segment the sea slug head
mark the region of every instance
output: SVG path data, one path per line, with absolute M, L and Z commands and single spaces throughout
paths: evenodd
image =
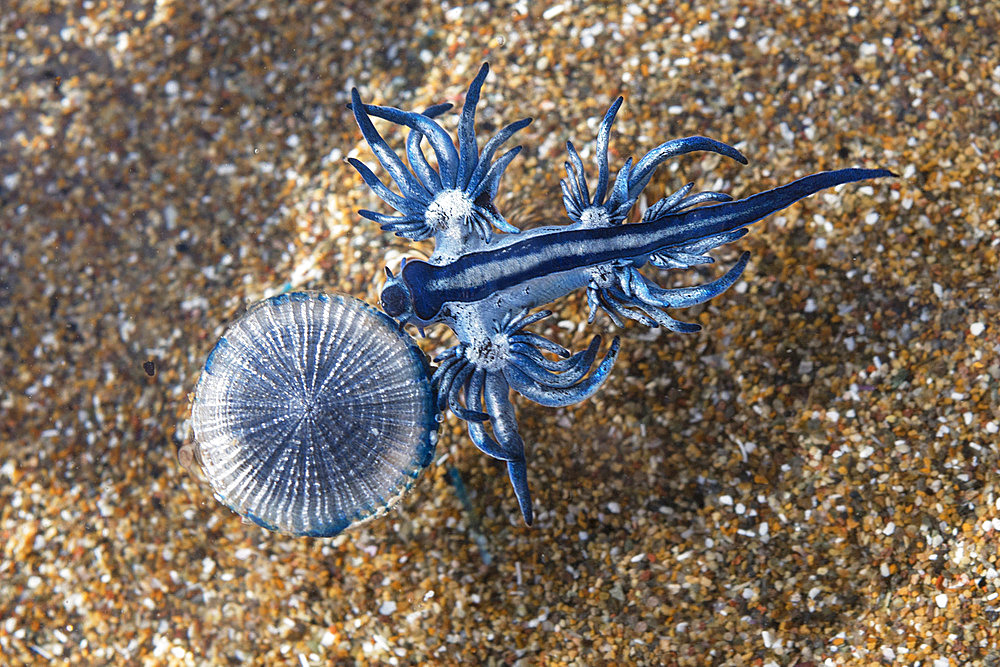
M 380 306 L 385 313 L 399 322 L 401 326 L 406 324 L 413 316 L 413 307 L 412 294 L 409 287 L 403 278 L 402 269 L 397 277 L 387 266 L 385 270 L 387 278 L 380 295 Z

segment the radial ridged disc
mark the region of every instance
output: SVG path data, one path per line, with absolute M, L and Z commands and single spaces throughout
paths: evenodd
M 409 487 L 432 457 L 438 424 L 425 359 L 412 340 L 391 318 L 350 296 L 308 292 L 283 295 L 259 302 L 233 323 L 210 354 L 198 384 L 192 415 L 199 460 L 220 501 L 263 527 L 299 535 L 328 536 L 386 511 Z

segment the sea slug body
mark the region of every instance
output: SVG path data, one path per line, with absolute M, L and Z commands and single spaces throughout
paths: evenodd
M 680 332 L 697 332 L 701 327 L 674 319 L 667 311 L 709 301 L 736 283 L 750 259 L 746 252 L 724 274 L 707 284 L 667 289 L 643 274 L 645 266 L 680 270 L 715 261 L 708 252 L 745 236 L 748 226 L 822 189 L 892 175 L 888 170 L 853 168 L 817 173 L 738 201 L 718 192 L 694 192 L 691 183 L 647 207 L 639 222 L 627 221 L 658 166 L 670 158 L 697 151 L 713 152 L 747 164 L 738 149 L 702 136 L 665 141 L 635 162 L 627 159 L 612 180 L 608 154 L 612 124 L 624 100 L 616 98 L 601 122 L 596 140 L 597 182 L 591 195 L 581 157 L 570 141 L 562 192 L 567 221 L 522 232 L 507 220 L 494 205 L 501 177 L 521 149 L 520 145 L 498 155 L 499 148 L 532 121 L 526 118 L 504 127 L 480 149 L 475 136 L 475 111 L 489 68 L 484 64 L 468 89 L 458 125 L 458 146 L 434 119 L 451 107 L 438 104 L 419 113 L 363 103 L 356 89 L 350 106 L 363 136 L 399 191 L 382 182 L 372 169 L 353 157 L 348 160 L 375 194 L 398 213 L 393 215 L 364 210 L 359 213 L 388 231 L 416 241 L 433 239 L 435 249 L 427 260 L 405 260 L 396 274 L 388 269 L 380 300 L 385 316 L 349 296 L 289 295 L 297 310 L 272 302 L 245 315 L 210 355 L 195 399 L 194 416 L 198 454 L 218 496 L 236 511 L 264 525 L 296 534 L 327 535 L 384 512 L 430 460 L 439 416 L 447 411 L 465 421 L 471 441 L 486 454 L 504 462 L 525 523 L 532 524 L 534 513 L 528 482 L 525 444 L 519 433 L 510 390 L 545 406 L 567 406 L 590 397 L 610 375 L 621 345 L 616 336 L 601 357 L 602 338 L 596 335 L 586 349 L 575 353 L 528 329 L 551 314 L 544 306 L 584 288 L 592 321 L 601 309 L 620 327 L 627 320 Z M 438 356 L 432 373 L 403 329 L 408 323 L 422 329 L 439 323 L 451 328 L 459 342 Z M 378 133 L 373 117 L 407 127 L 406 164 Z M 364 397 L 347 407 L 327 394 L 332 386 L 357 388 Z M 423 151 L 424 140 L 435 154 L 436 169 Z M 338 314 L 331 318 L 329 300 L 337 298 Z

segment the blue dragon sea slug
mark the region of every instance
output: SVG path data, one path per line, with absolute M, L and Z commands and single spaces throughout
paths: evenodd
M 252 308 L 253 327 L 240 320 L 237 337 L 228 332 L 211 354 L 199 382 L 193 413 L 197 455 L 219 499 L 260 525 L 296 534 L 329 535 L 386 511 L 432 456 L 436 419 L 448 411 L 466 422 L 471 441 L 486 454 L 504 462 L 525 523 L 533 520 L 525 447 L 518 428 L 510 390 L 545 406 L 566 406 L 589 398 L 609 376 L 620 348 L 617 336 L 601 357 L 602 338 L 596 335 L 586 349 L 574 353 L 529 329 L 552 313 L 543 306 L 585 288 L 591 323 L 601 309 L 620 327 L 626 319 L 679 332 L 697 332 L 700 326 L 675 319 L 666 311 L 705 302 L 734 285 L 747 265 L 749 252 L 717 279 L 704 285 L 666 289 L 642 273 L 645 266 L 679 270 L 714 261 L 707 252 L 745 236 L 749 225 L 827 187 L 892 175 L 888 170 L 852 168 L 818 173 L 738 201 L 720 192 L 693 192 L 693 183 L 650 205 L 637 223 L 626 221 L 658 166 L 670 158 L 696 151 L 711 151 L 747 164 L 736 148 L 702 136 L 666 141 L 635 162 L 629 158 L 611 179 L 608 151 L 612 125 L 624 99 L 616 98 L 601 122 L 596 140 L 597 180 L 592 193 L 580 156 L 570 141 L 562 190 L 568 221 L 523 232 L 508 222 L 494 204 L 501 177 L 521 146 L 498 153 L 503 145 L 532 121 L 526 118 L 504 127 L 480 149 L 475 134 L 475 109 L 489 68 L 485 63 L 468 89 L 458 125 L 458 146 L 434 119 L 451 107 L 438 104 L 419 113 L 363 103 L 356 89 L 350 105 L 361 132 L 398 192 L 358 159 L 348 159 L 367 185 L 397 213 L 358 212 L 399 236 L 415 240 L 434 239 L 434 253 L 426 260 L 405 260 L 397 274 L 389 270 L 379 299 L 383 315 L 351 297 L 299 293 Z M 420 329 L 442 323 L 454 331 L 458 344 L 438 354 L 432 373 L 403 329 L 408 323 Z M 408 128 L 405 162 L 392 150 L 376 129 L 373 117 Z M 337 317 L 310 305 L 324 299 L 337 299 Z M 342 395 L 364 395 L 354 402 L 334 400 Z M 395 336 L 384 328 L 389 317 L 395 320 Z M 436 169 L 424 151 L 425 141 L 435 156 Z

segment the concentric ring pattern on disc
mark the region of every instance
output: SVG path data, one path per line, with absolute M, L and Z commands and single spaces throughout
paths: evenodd
M 432 458 L 438 424 L 424 356 L 411 339 L 392 319 L 361 301 L 345 295 L 301 292 L 277 296 L 254 305 L 232 324 L 209 355 L 197 387 L 192 416 L 199 460 L 218 498 L 236 512 L 269 529 L 300 535 L 328 536 L 386 511 L 409 487 Z

